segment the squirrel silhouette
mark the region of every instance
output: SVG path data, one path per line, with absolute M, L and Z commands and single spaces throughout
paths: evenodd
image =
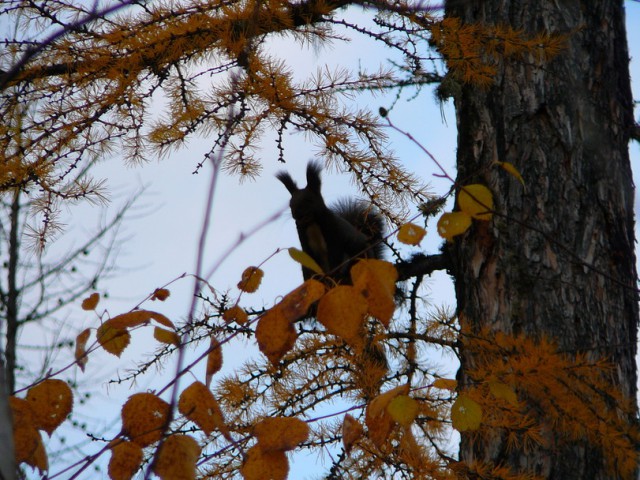
M 383 239 L 384 227 L 384 220 L 375 207 L 367 202 L 356 199 L 348 199 L 340 201 L 330 207 L 327 206 L 321 193 L 321 165 L 316 162 L 311 162 L 307 165 L 306 176 L 307 184 L 305 188 L 299 188 L 290 175 L 286 172 L 279 172 L 276 176 L 284 185 L 291 194 L 290 206 L 292 215 L 295 221 L 302 250 L 315 260 L 325 273 L 338 283 L 348 283 L 350 266 L 360 258 L 382 258 L 384 249 Z M 303 266 L 303 276 L 306 281 L 313 275 L 312 271 Z

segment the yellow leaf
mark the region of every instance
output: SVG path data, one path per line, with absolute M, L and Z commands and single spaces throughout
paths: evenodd
M 485 186 L 481 184 L 464 185 L 458 195 L 458 204 L 461 210 L 473 218 L 486 221 L 490 220 L 492 216 L 491 210 L 494 208 L 493 200 L 493 196 L 490 190 Z
M 270 360 L 272 364 L 276 365 L 280 360 L 293 346 L 297 337 L 297 333 L 292 323 L 285 317 L 280 309 L 276 306 L 265 313 L 259 320 L 255 332 L 256 338 L 260 351 Z
M 90 336 L 90 329 L 85 329 L 78 335 L 76 339 L 75 352 L 75 358 L 76 362 L 82 371 L 84 372 L 85 367 L 88 360 L 86 352 L 86 344 Z
M 261 282 L 262 278 L 264 274 L 262 270 L 256 267 L 247 267 L 243 272 L 241 281 L 237 285 L 238 288 L 243 291 L 249 293 L 255 292 L 258 288 Z
M 351 269 L 351 276 L 354 286 L 366 300 L 368 305 L 367 313 L 378 319 L 383 325 L 388 326 L 395 310 L 395 302 L 394 297 L 398 275 L 397 271 L 394 265 L 389 262 L 375 259 L 366 259 L 358 261 Z
M 472 222 L 470 216 L 464 212 L 449 212 L 442 215 L 438 221 L 437 228 L 439 235 L 447 240 L 451 240 L 452 238 L 465 232 L 470 227 Z
M 222 349 L 220 344 L 216 338 L 212 336 L 210 342 L 209 352 L 207 357 L 206 372 L 206 386 L 209 387 L 213 375 L 219 371 L 222 367 L 223 361 L 222 353 Z
M 341 338 L 349 344 L 357 348 L 362 348 L 364 344 L 364 322 L 368 307 L 367 301 L 354 286 L 340 285 L 331 290 L 323 296 L 318 305 L 317 318 L 320 323 L 325 326 L 328 332 Z
M 433 383 L 433 387 L 441 389 L 447 389 L 445 390 L 455 391 L 457 387 L 457 381 L 453 379 L 437 378 Z
M 499 161 L 495 163 L 502 168 L 507 172 L 513 176 L 524 186 L 526 186 L 524 180 L 522 176 L 518 170 L 512 163 L 508 162 L 499 162 Z
M 121 412 L 122 422 L 122 430 L 131 440 L 142 447 L 146 447 L 160 440 L 169 414 L 169 404 L 152 393 L 138 393 L 131 396 L 124 405 Z
M 479 404 L 464 394 L 460 394 L 452 406 L 451 414 L 452 424 L 455 429 L 461 432 L 469 430 L 476 430 L 480 427 L 482 420 L 482 409 Z
M 289 247 L 288 252 L 292 259 L 300 264 L 305 267 L 320 275 L 324 274 L 322 269 L 312 257 L 305 252 L 293 247 Z
M 350 452 L 355 442 L 359 440 L 363 435 L 364 432 L 363 427 L 354 417 L 349 414 L 345 414 L 343 422 L 342 431 L 343 443 L 346 454 Z
M 289 469 L 287 456 L 284 451 L 280 450 L 269 451 L 267 452 L 263 451 L 259 444 L 250 448 L 246 453 L 245 460 L 240 470 L 244 480 L 286 480 L 287 478 Z
M 387 409 L 394 421 L 405 427 L 407 427 L 411 425 L 415 419 L 419 411 L 419 406 L 416 400 L 406 395 L 399 395 L 390 401 Z
M 296 418 L 284 417 L 278 417 L 274 418 L 266 418 L 259 422 L 254 428 L 253 432 L 256 437 L 261 448 L 265 452 L 276 450 L 285 451 L 294 449 L 301 443 L 307 440 L 309 435 L 309 428 L 307 423 Z
M 66 382 L 56 379 L 48 379 L 33 387 L 28 390 L 26 398 L 30 405 L 36 427 L 45 431 L 50 435 L 67 417 L 71 413 L 73 405 L 73 394 Z
M 119 357 L 124 350 L 128 345 L 130 341 L 130 335 L 126 329 L 113 328 L 111 320 L 107 320 L 98 328 L 96 336 L 99 343 L 107 352 Z
M 160 447 L 154 464 L 152 468 L 154 473 L 162 480 L 195 480 L 196 476 L 196 466 L 201 450 L 196 440 L 189 436 L 180 434 L 175 434 L 166 438 Z
M 181 393 L 178 403 L 178 411 L 188 419 L 196 424 L 206 435 L 210 435 L 212 431 L 217 429 L 224 433 L 228 433 L 222 412 L 217 401 L 209 389 L 202 383 L 196 381 Z
M 224 311 L 222 317 L 227 323 L 234 321 L 240 325 L 244 325 L 248 320 L 248 316 L 246 312 L 239 306 L 236 305 Z
M 81 306 L 82 309 L 88 311 L 95 310 L 98 304 L 100 299 L 100 295 L 97 293 L 92 293 L 91 295 L 83 300 Z
M 130 480 L 142 464 L 143 456 L 142 448 L 138 444 L 127 441 L 120 441 L 111 447 L 111 458 L 108 467 L 108 472 L 110 480 Z
M 368 430 L 369 437 L 376 446 L 382 448 L 388 439 L 389 434 L 394 424 L 394 420 L 386 408 L 394 398 L 400 395 L 407 395 L 409 392 L 409 385 L 404 384 L 377 396 L 370 402 L 366 409 L 365 420 Z
M 167 289 L 163 288 L 159 288 L 154 291 L 152 295 L 151 300 L 155 301 L 156 300 L 163 301 L 167 299 L 170 295 L 170 291 Z
M 176 332 L 160 328 L 161 327 L 154 327 L 154 338 L 161 343 L 179 346 L 181 341 L 180 336 Z
M 400 242 L 410 245 L 418 245 L 426 234 L 427 233 L 425 229 L 419 226 L 412 223 L 406 223 L 401 226 L 398 232 L 397 237 Z
M 505 400 L 509 403 L 514 406 L 518 406 L 518 402 L 516 393 L 510 386 L 500 382 L 489 382 L 489 388 L 494 397 Z
M 302 285 L 285 296 L 278 306 L 285 317 L 292 322 L 306 315 L 310 306 L 324 295 L 326 288 L 324 284 L 314 279 L 308 279 Z

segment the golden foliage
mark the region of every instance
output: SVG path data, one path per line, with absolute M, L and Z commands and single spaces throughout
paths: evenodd
M 264 274 L 262 270 L 256 267 L 248 267 L 243 271 L 241 281 L 237 284 L 238 289 L 248 293 L 252 293 L 257 290 L 261 282 L 262 278 Z
M 419 226 L 412 223 L 404 223 L 398 231 L 397 237 L 400 242 L 410 245 L 418 245 L 427 233 L 425 229 Z
M 160 446 L 153 467 L 154 473 L 162 480 L 196 480 L 196 464 L 200 455 L 201 449 L 196 440 L 187 435 L 175 434 L 166 438 Z
M 50 435 L 67 417 L 72 410 L 73 404 L 73 394 L 67 383 L 61 380 L 55 379 L 47 379 L 28 390 L 26 398 L 27 402 L 29 402 L 33 417 L 34 426 L 45 431 Z
M 222 349 L 220 344 L 218 340 L 213 336 L 212 336 L 210 341 L 209 352 L 207 355 L 207 360 L 205 377 L 206 379 L 206 386 L 209 387 L 212 378 L 214 374 L 218 372 L 222 368 L 223 362 Z
M 88 360 L 86 349 L 86 344 L 90 336 L 90 329 L 85 329 L 76 337 L 75 354 L 75 358 L 76 362 L 80 368 L 83 372 Z
M 342 435 L 343 445 L 346 452 L 349 453 L 355 443 L 363 436 L 364 432 L 363 426 L 354 417 L 349 414 L 345 414 L 342 427 Z
M 212 431 L 219 430 L 223 432 L 227 431 L 224 421 L 224 418 L 217 401 L 211 392 L 205 385 L 200 382 L 195 382 L 181 393 L 178 403 L 178 408 L 181 414 L 196 424 L 206 435 L 210 435 Z
M 307 440 L 309 433 L 309 428 L 306 422 L 296 418 L 278 417 L 272 418 L 265 418 L 254 426 L 253 433 L 258 440 L 258 444 L 263 451 L 268 452 L 276 450 L 283 451 L 293 450 L 301 443 Z
M 92 293 L 90 296 L 83 300 L 81 306 L 83 310 L 89 310 L 87 311 L 94 310 L 97 306 L 98 304 L 100 299 L 100 295 L 97 293 Z
M 255 445 L 247 451 L 245 460 L 240 470 L 244 480 L 262 480 L 266 479 L 275 480 L 286 480 L 289 469 L 288 460 L 284 451 L 278 450 L 264 451 L 259 445 Z
M 129 333 L 125 328 L 114 328 L 111 320 L 107 320 L 97 329 L 97 339 L 104 350 L 114 355 L 119 357 L 127 346 L 129 345 L 131 337 Z
M 138 444 L 133 442 L 117 440 L 111 448 L 111 456 L 108 467 L 108 472 L 110 480 L 130 480 L 141 465 L 143 460 L 143 452 L 142 447 Z
M 148 446 L 158 441 L 162 438 L 163 431 L 166 425 L 169 413 L 169 404 L 152 393 L 138 393 L 129 397 L 122 409 L 121 415 L 122 421 L 122 431 L 132 441 L 143 447 Z
M 317 318 L 320 323 L 325 326 L 328 332 L 339 337 L 347 343 L 357 349 L 362 349 L 364 346 L 364 326 L 365 318 L 368 308 L 368 303 L 355 286 L 339 285 L 328 292 L 321 298 L 318 307 Z
M 230 322 L 234 321 L 240 325 L 244 325 L 248 321 L 248 317 L 246 312 L 242 308 L 236 305 L 226 310 L 223 314 L 224 321 Z
M 35 416 L 30 402 L 13 396 L 8 399 L 13 421 L 13 440 L 15 452 L 15 459 L 18 464 L 24 462 L 33 467 L 39 469 L 41 473 L 48 469 L 48 461 L 41 435 L 36 426 Z
M 547 61 L 560 53 L 564 47 L 567 36 L 543 33 L 530 36 L 503 24 L 495 26 L 466 23 L 455 17 L 449 17 L 433 23 L 430 30 L 433 43 L 446 60 L 449 73 L 462 82 L 484 86 L 488 86 L 494 82 L 498 66 L 507 59 L 520 59 L 529 54 L 540 63 Z
M 256 329 L 256 339 L 261 352 L 275 365 L 293 346 L 297 337 L 297 334 L 293 325 L 285 316 L 280 308 L 276 306 L 265 313 L 259 320 Z
M 480 184 L 464 185 L 460 190 L 457 201 L 461 211 L 467 214 L 474 219 L 487 221 L 492 218 L 493 202 L 493 196 L 491 192 L 486 186 Z

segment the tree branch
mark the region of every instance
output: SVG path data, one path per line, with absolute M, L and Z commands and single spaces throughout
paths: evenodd
M 426 255 L 419 254 L 412 257 L 412 259 L 408 262 L 401 262 L 396 265 L 399 276 L 398 280 L 401 281 L 414 277 L 430 274 L 437 270 L 448 270 L 450 267 L 450 261 L 448 256 L 444 254 Z

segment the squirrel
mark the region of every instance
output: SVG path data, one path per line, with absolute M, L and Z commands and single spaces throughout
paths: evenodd
M 351 198 L 340 201 L 330 207 L 326 205 L 321 193 L 321 174 L 322 168 L 318 162 L 311 162 L 307 165 L 306 174 L 307 186 L 301 189 L 287 172 L 278 172 L 275 177 L 282 182 L 291 195 L 290 208 L 295 221 L 302 250 L 315 260 L 325 273 L 338 283 L 349 283 L 349 269 L 359 258 L 382 258 L 384 253 L 384 221 L 381 215 L 372 205 L 365 201 Z M 305 280 L 311 278 L 314 272 L 303 266 L 303 276 Z

